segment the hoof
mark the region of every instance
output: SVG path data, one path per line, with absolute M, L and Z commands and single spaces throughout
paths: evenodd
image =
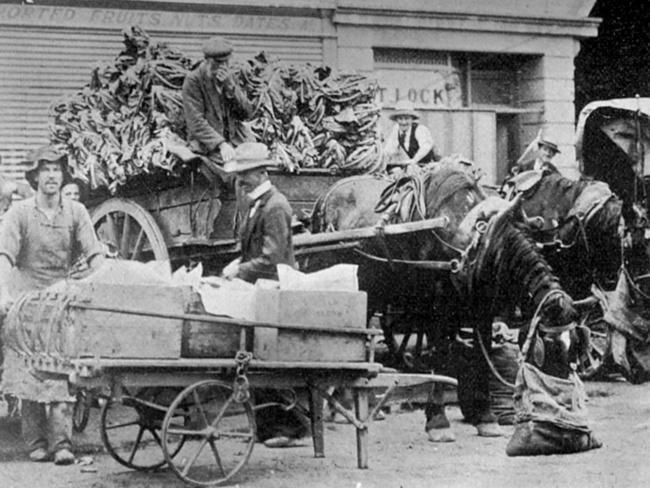
M 478 436 L 483 437 L 500 437 L 505 435 L 503 431 L 495 421 L 490 423 L 480 423 L 476 425 L 476 427 L 478 432 Z
M 455 442 L 456 438 L 454 432 L 449 428 L 445 428 L 441 429 L 432 429 L 427 432 L 428 436 L 430 442 L 441 443 Z
M 75 457 L 73 453 L 69 450 L 64 448 L 57 451 L 54 456 L 54 464 L 59 465 L 69 465 L 75 463 Z
M 33 450 L 29 455 L 30 460 L 34 462 L 47 462 L 52 460 L 52 456 L 46 449 L 42 448 L 38 448 Z

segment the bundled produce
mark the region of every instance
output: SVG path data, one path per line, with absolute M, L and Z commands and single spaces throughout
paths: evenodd
M 173 172 L 179 160 L 167 147 L 185 145 L 186 132 L 181 93 L 184 78 L 199 63 L 160 43 L 154 43 L 143 30 L 133 26 L 124 36 L 124 48 L 113 62 L 94 69 L 89 84 L 79 91 L 57 101 L 50 107 L 50 129 L 52 143 L 63 145 L 69 157 L 69 167 L 74 176 L 88 181 L 92 188 L 107 187 L 113 193 L 132 176 L 159 171 Z M 349 174 L 378 171 L 382 167 L 377 126 L 380 108 L 374 101 L 378 88 L 376 82 L 357 74 L 332 76 L 330 68 L 309 65 L 295 66 L 270 60 L 262 53 L 251 59 L 232 65 L 233 77 L 242 85 L 255 108 L 253 120 L 247 121 L 257 139 L 267 144 L 281 167 L 293 172 L 306 168 L 325 168 Z

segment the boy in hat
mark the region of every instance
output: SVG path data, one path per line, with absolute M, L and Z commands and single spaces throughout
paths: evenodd
M 24 175 L 35 192 L 35 196 L 14 203 L 4 216 L 0 230 L 0 311 L 6 312 L 13 301 L 26 292 L 45 288 L 67 277 L 72 266 L 80 257 L 84 257 L 93 271 L 103 264 L 102 248 L 97 240 L 90 217 L 85 207 L 79 203 L 62 197 L 60 191 L 66 171 L 66 157 L 50 145 L 32 152 L 29 158 L 31 165 Z M 1 390 L 22 400 L 22 431 L 24 439 L 30 450 L 30 459 L 36 462 L 53 460 L 57 464 L 69 464 L 75 461 L 71 451 L 72 415 L 74 398 L 68 392 L 67 381 L 40 379 L 28 372 L 17 352 L 4 345 L 4 367 Z M 50 407 L 48 416 L 45 408 L 48 403 Z
M 434 144 L 432 136 L 428 128 L 418 123 L 419 115 L 414 109 L 413 104 L 407 100 L 397 101 L 395 111 L 388 117 L 396 123 L 387 137 L 384 147 L 384 153 L 388 156 L 394 158 L 402 156 L 401 166 L 422 165 L 435 161 L 439 161 L 440 157 Z
M 242 195 L 246 195 L 247 209 L 244 213 L 244 221 L 240 231 L 241 257 L 224 268 L 222 275 L 228 279 L 239 278 L 252 283 L 256 282 L 258 278 L 277 279 L 277 263 L 295 265 L 291 232 L 292 212 L 289 202 L 270 182 L 267 168 L 276 164 L 270 159 L 268 149 L 263 143 L 246 142 L 236 148 L 234 160 L 226 163 L 224 169 L 228 173 L 236 174 L 236 183 Z M 268 447 L 274 448 L 294 446 L 296 441 L 307 434 L 306 420 L 293 410 L 286 411 L 280 407 L 269 407 L 256 412 L 258 439 Z M 258 389 L 255 394 L 257 403 L 278 402 L 282 404 L 282 400 L 274 390 Z
M 253 107 L 244 90 L 237 82 L 229 68 L 229 62 L 233 49 L 231 44 L 224 38 L 217 36 L 209 39 L 204 43 L 202 49 L 205 58 L 196 69 L 186 76 L 182 89 L 182 98 L 190 148 L 195 152 L 206 155 L 211 159 L 227 161 L 234 157 L 234 146 L 246 140 L 252 140 L 252 133 L 240 122 L 251 118 L 253 114 Z

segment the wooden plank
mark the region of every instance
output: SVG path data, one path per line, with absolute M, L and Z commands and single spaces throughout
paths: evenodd
M 330 243 L 340 241 L 353 240 L 376 237 L 380 232 L 376 227 L 366 227 L 362 228 L 313 234 L 300 234 L 293 237 L 293 243 L 296 247 Z M 412 222 L 385 225 L 381 230 L 385 235 L 395 235 L 446 227 L 448 223 L 448 218 L 444 217 L 440 217 Z
M 87 304 L 99 307 L 109 307 L 117 302 L 126 306 L 138 306 L 158 312 L 163 317 L 140 316 L 127 313 L 88 308 L 70 307 L 71 327 L 67 334 L 67 347 L 66 356 L 73 357 L 154 358 L 180 358 L 183 319 L 176 317 L 170 317 L 166 314 L 182 312 L 193 299 L 190 287 L 127 285 L 118 285 L 98 283 L 73 283 L 66 288 L 66 293 Z
M 314 458 L 325 458 L 324 447 L 324 434 L 323 411 L 323 399 L 316 388 L 310 386 L 309 390 L 310 412 L 310 416 L 314 453 Z
M 357 455 L 357 463 L 359 469 L 368 469 L 368 428 L 359 429 L 357 426 L 356 431 Z M 357 389 L 355 388 L 353 392 L 356 418 L 362 422 L 363 422 L 367 419 L 369 411 L 368 404 L 369 392 L 364 389 Z
M 287 361 L 309 362 L 363 362 L 366 358 L 366 339 L 360 336 L 351 337 L 346 335 L 330 334 L 326 336 L 309 331 L 298 331 L 281 329 L 278 333 L 277 342 L 277 357 Z

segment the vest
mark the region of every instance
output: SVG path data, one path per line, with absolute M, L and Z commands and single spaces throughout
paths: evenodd
M 419 144 L 415 136 L 416 128 L 418 127 L 418 123 L 412 123 L 409 144 L 409 149 L 405 148 L 404 140 L 405 138 L 403 133 L 398 133 L 398 138 L 399 146 L 402 147 L 409 157 L 412 158 L 416 154 L 419 149 Z M 432 148 L 417 164 L 425 164 L 434 161 L 434 154 Z

